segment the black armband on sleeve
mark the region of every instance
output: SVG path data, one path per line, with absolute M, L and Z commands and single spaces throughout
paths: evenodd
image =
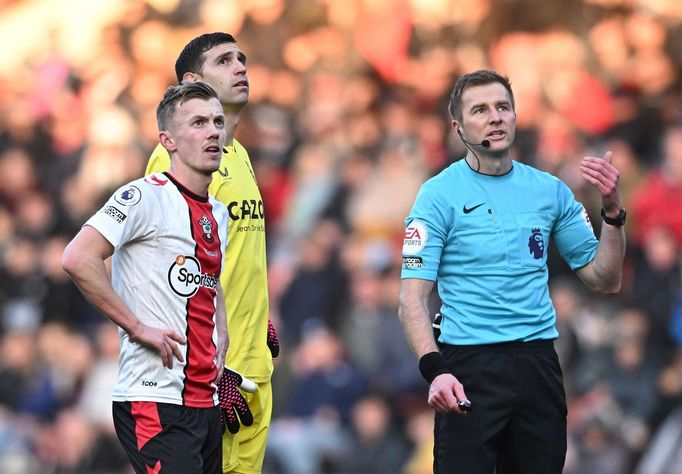
M 419 369 L 423 378 L 430 384 L 433 380 L 433 379 L 439 375 L 447 373 L 451 373 L 446 361 L 441 353 L 436 351 L 425 354 L 419 359 Z

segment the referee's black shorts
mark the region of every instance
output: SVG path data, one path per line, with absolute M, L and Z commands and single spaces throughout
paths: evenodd
M 455 414 L 436 414 L 435 427 L 434 472 L 438 474 L 455 473 L 478 474 L 561 474 L 564 465 L 566 450 L 566 401 L 560 365 L 551 339 L 524 343 L 509 343 L 469 346 L 442 345 L 441 350 L 453 373 L 463 385 L 466 394 L 472 404 L 472 412 L 466 416 Z
M 113 402 L 113 417 L 116 433 L 126 452 L 136 472 L 142 474 L 156 473 L 163 474 L 221 474 L 222 464 L 222 431 L 218 407 L 198 408 L 148 401 L 134 401 L 132 402 Z

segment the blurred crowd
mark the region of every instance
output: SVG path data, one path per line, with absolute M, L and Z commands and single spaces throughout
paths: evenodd
M 456 75 L 487 66 L 509 76 L 516 95 L 518 126 L 514 158 L 562 177 L 586 207 L 599 233 L 599 195 L 580 178 L 578 163 L 583 155 L 613 150 L 628 218 L 624 290 L 617 296 L 599 297 L 587 292 L 553 249 L 549 249 L 550 285 L 561 335 L 556 344 L 563 364 L 569 408 L 569 445 L 566 474 L 669 474 L 682 472 L 682 3 L 672 0 L 327 0 L 0 0 L 0 178 L 0 471 L 4 473 L 130 473 L 112 429 L 109 397 L 117 369 L 118 340 L 115 327 L 90 307 L 60 268 L 63 246 L 118 185 L 140 176 L 157 139 L 154 110 L 167 85 L 174 83 L 173 62 L 184 44 L 198 34 L 217 30 L 233 33 L 248 57 L 251 94 L 236 135 L 251 156 L 266 208 L 271 307 L 283 348 L 274 372 L 275 407 L 265 466 L 266 473 L 421 474 L 431 472 L 433 413 L 426 403 L 427 389 L 404 339 L 397 316 L 403 223 L 421 183 L 466 153 L 450 129 L 446 103 Z

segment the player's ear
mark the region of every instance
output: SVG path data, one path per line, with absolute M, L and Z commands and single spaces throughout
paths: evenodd
M 202 77 L 198 74 L 189 71 L 184 73 L 182 79 L 181 83 L 195 82 L 199 81 Z
M 169 131 L 165 130 L 159 132 L 159 141 L 164 148 L 170 153 L 176 151 L 177 149 L 174 138 L 172 136 Z

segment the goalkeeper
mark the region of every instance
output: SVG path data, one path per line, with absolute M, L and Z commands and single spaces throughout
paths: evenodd
M 240 375 L 226 370 L 219 388 L 221 408 L 227 428 L 223 436 L 223 472 L 246 473 L 261 473 L 272 409 L 272 390 L 270 380 L 273 369 L 272 359 L 277 356 L 279 349 L 276 333 L 268 318 L 269 308 L 266 266 L 266 242 L 263 204 L 247 152 L 234 137 L 241 111 L 248 101 L 249 89 L 245 55 L 238 46 L 233 36 L 225 33 L 211 33 L 196 37 L 186 45 L 176 61 L 175 68 L 178 82 L 202 81 L 212 86 L 217 92 L 225 113 L 227 137 L 219 168 L 213 175 L 208 191 L 227 206 L 229 214 L 228 245 L 224 250 L 224 269 L 220 279 L 224 293 L 230 340 L 225 364 L 258 384 L 254 393 L 240 392 L 237 387 L 241 382 Z M 163 147 L 157 146 L 148 163 L 146 174 L 167 170 L 170 157 Z

